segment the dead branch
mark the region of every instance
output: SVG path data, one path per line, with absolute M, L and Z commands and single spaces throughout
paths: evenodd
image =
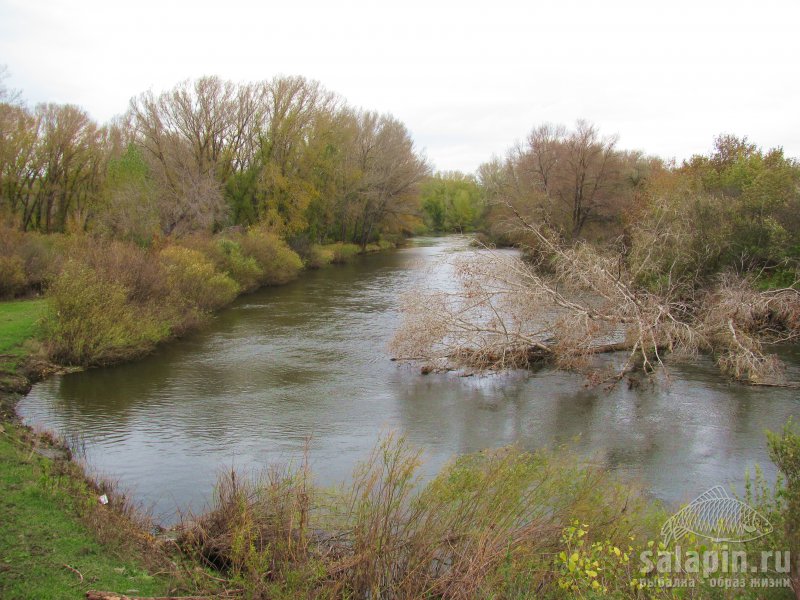
M 629 351 L 629 356 L 612 381 L 636 366 L 649 373 L 662 366 L 664 356 L 693 357 L 701 351 L 713 354 L 723 372 L 742 382 L 781 384 L 782 366 L 778 358 L 763 352 L 764 342 L 793 340 L 800 336 L 800 294 L 795 288 L 757 292 L 751 283 L 728 276 L 720 279 L 703 293 L 682 279 L 663 286 L 658 293 L 636 286 L 634 274 L 627 271 L 620 256 L 604 254 L 584 243 L 565 245 L 545 227 L 532 224 L 509 204 L 520 231 L 538 245 L 539 262 L 525 261 L 522 256 L 485 248 L 452 258 L 448 264 L 456 283 L 455 289 L 419 289 L 407 295 L 403 303 L 404 320 L 391 345 L 397 360 L 423 360 L 426 372 L 466 367 L 478 370 L 524 368 L 546 361 L 566 369 L 584 369 L 592 355 L 613 351 Z M 546 273 L 540 268 L 546 259 Z
M 76 574 L 79 578 L 80 579 L 80 583 L 83 583 L 84 579 L 84 578 L 81 572 L 73 567 L 70 566 L 70 565 L 64 564 L 62 566 Z

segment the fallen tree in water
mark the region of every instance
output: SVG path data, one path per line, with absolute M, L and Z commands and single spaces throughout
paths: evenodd
M 519 229 L 531 243 L 527 257 L 485 248 L 457 256 L 450 261 L 457 287 L 446 290 L 416 290 L 404 299 L 404 319 L 391 345 L 397 359 L 422 361 L 426 371 L 466 368 L 482 370 L 529 367 L 544 361 L 563 368 L 589 371 L 596 381 L 617 380 L 635 367 L 651 373 L 667 354 L 690 358 L 701 352 L 713 355 L 722 371 L 738 380 L 754 384 L 783 385 L 781 361 L 764 350 L 766 343 L 793 340 L 800 332 L 800 292 L 793 288 L 758 292 L 747 280 L 731 275 L 722 276 L 703 288 L 694 281 L 667 279 L 657 292 L 636 284 L 638 272 L 648 266 L 645 258 L 635 269 L 629 267 L 622 252 L 605 254 L 585 243 L 564 245 L 550 229 L 530 223 L 514 210 Z M 611 372 L 602 373 L 589 369 L 591 356 L 608 351 L 628 351 L 627 359 Z

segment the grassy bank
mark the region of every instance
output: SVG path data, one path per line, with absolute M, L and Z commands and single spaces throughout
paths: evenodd
M 86 483 L 78 466 L 64 459 L 41 456 L 39 451 L 58 457 L 61 452 L 24 428 L 5 421 L 0 429 L 0 511 L 2 518 L 0 529 L 0 597 L 10 600 L 15 599 L 63 600 L 70 598 L 82 598 L 88 589 L 110 589 L 142 595 L 164 595 L 172 589 L 174 582 L 164 576 L 153 576 L 154 555 L 136 541 L 142 534 L 118 512 L 98 503 L 98 492 Z
M 25 382 L 19 371 L 24 360 L 33 349 L 39 326 L 39 322 L 45 311 L 46 304 L 44 300 L 28 300 L 0 302 L 0 390 L 7 389 L 24 389 Z
M 242 294 L 262 285 L 279 285 L 296 277 L 302 268 L 317 268 L 351 261 L 363 250 L 349 243 L 312 247 L 301 257 L 275 236 L 251 234 L 213 238 L 197 238 L 146 250 L 127 243 L 106 242 L 95 248 L 80 239 L 59 241 L 66 255 L 58 259 L 43 250 L 41 236 L 26 237 L 25 256 L 39 256 L 29 264 L 49 273 L 47 298 L 0 301 L 0 515 L 0 597 L 11 599 L 83 598 L 87 590 L 107 589 L 136 596 L 160 596 L 178 592 L 215 592 L 221 583 L 195 562 L 178 568 L 181 556 L 170 556 L 147 534 L 149 527 L 115 494 L 110 494 L 111 505 L 100 505 L 98 499 L 105 490 L 89 479 L 64 447 L 16 422 L 14 407 L 18 392 L 27 391 L 30 360 L 46 358 L 66 364 L 103 364 L 133 358 L 150 350 L 154 345 L 201 324 L 213 312 Z M 366 253 L 391 247 L 387 244 L 368 247 Z M 29 281 L 42 281 L 31 267 Z M 19 289 L 25 290 L 25 275 L 18 276 Z
M 174 586 L 170 578 L 150 575 L 157 554 L 146 547 L 146 539 L 139 526 L 130 520 L 117 505 L 101 506 L 97 497 L 103 492 L 91 484 L 77 463 L 71 461 L 69 451 L 45 435 L 38 435 L 16 422 L 14 412 L 15 392 L 27 388 L 27 379 L 22 373 L 24 364 L 30 353 L 37 351 L 40 322 L 46 311 L 46 300 L 36 299 L 0 302 L 0 470 L 0 597 L 7 599 L 54 599 L 83 598 L 88 589 L 135 590 L 143 595 L 163 595 Z
M 46 302 L 8 303 L 0 307 L 0 325 L 8 330 L 0 349 L 0 363 L 9 387 L 20 390 L 20 361 L 35 349 L 24 347 L 26 339 L 36 336 L 41 342 L 35 353 L 39 368 L 48 370 L 47 363 L 63 367 L 103 366 L 130 360 L 149 353 L 155 346 L 201 326 L 212 313 L 230 304 L 237 296 L 265 286 L 282 285 L 296 278 L 302 270 L 349 262 L 357 256 L 394 247 L 394 241 L 382 240 L 364 248 L 348 243 L 316 244 L 305 242 L 291 245 L 268 229 L 255 227 L 247 229 L 232 229 L 216 235 L 198 234 L 154 240 L 145 247 L 135 243 L 88 235 L 46 236 L 3 229 L 0 233 L 15 242 L 0 244 L 0 254 L 8 272 L 0 271 L 0 277 L 13 276 L 14 285 L 0 286 L 0 298 L 45 293 Z

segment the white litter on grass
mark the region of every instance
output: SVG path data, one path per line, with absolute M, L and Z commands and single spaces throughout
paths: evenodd
M 99 496 L 98 501 L 99 499 L 100 504 L 104 505 L 108 504 L 109 500 L 106 494 L 102 494 L 104 495 Z

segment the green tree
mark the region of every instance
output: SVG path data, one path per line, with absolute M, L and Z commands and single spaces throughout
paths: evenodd
M 474 177 L 457 172 L 438 173 L 427 179 L 421 187 L 421 198 L 426 224 L 431 229 L 435 231 L 468 231 L 476 227 L 484 213 L 484 193 Z

